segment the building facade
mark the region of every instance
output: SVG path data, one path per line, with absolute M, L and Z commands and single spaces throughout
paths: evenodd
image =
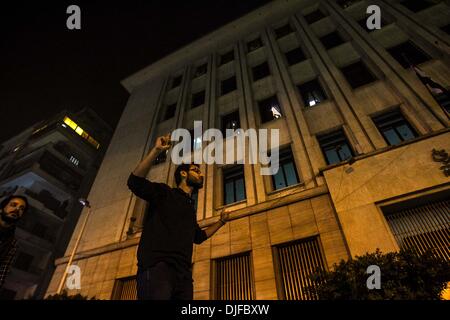
M 87 196 L 111 136 L 113 130 L 90 109 L 85 109 L 77 113 L 62 112 L 48 120 L 40 122 L 2 144 L 0 159 L 0 198 L 14 194 L 27 196 L 31 208 L 19 223 L 16 233 L 19 248 L 14 265 L 0 293 L 3 299 L 43 298 L 55 268 L 54 260 L 58 257 L 63 256 L 81 211 L 81 206 L 77 200 Z
M 204 128 L 280 129 L 280 169 L 274 177 L 260 175 L 261 164 L 223 165 L 201 163 L 206 183 L 197 196 L 197 215 L 200 226 L 205 227 L 217 221 L 220 210 L 224 207 L 230 212 L 232 220 L 204 243 L 195 247 L 193 257 L 194 299 L 315 299 L 307 288 L 311 283 L 308 276 L 316 267 L 329 269 L 340 260 L 380 249 L 384 252 L 395 251 L 402 247 L 432 248 L 442 256 L 449 258 L 448 244 L 450 183 L 448 175 L 448 153 L 450 144 L 448 96 L 444 92 L 427 87 L 410 66 L 420 67 L 420 72 L 445 88 L 450 86 L 449 51 L 450 7 L 448 1 L 334 1 L 290 0 L 271 2 L 179 50 L 122 81 L 131 95 L 90 193 L 92 209 L 74 260 L 81 270 L 81 294 L 104 299 L 135 299 L 136 252 L 147 203 L 132 195 L 126 185 L 128 175 L 154 144 L 155 138 L 179 128 L 194 129 L 194 120 L 201 121 Z M 173 186 L 175 166 L 168 158 L 160 157 L 147 178 Z M 60 259 L 46 294 L 55 293 L 67 264 L 68 257 L 83 226 L 80 221 L 73 235 L 65 257 Z M 381 10 L 381 30 L 368 30 L 366 23 L 368 5 L 377 5 Z M 207 143 L 195 136 L 191 144 L 199 153 Z

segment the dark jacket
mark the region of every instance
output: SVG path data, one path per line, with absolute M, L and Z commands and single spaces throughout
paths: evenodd
M 164 261 L 170 263 L 176 267 L 179 272 L 186 275 L 190 275 L 193 243 L 199 244 L 207 239 L 206 233 L 200 228 L 197 222 L 194 202 L 185 192 L 178 188 L 171 188 L 167 185 L 162 183 L 155 183 L 143 178 L 131 174 L 128 180 L 128 187 L 135 195 L 149 202 L 149 208 L 143 226 L 143 231 L 141 237 L 137 255 L 138 263 L 139 268 L 147 268 L 160 261 Z
M 12 229 L 5 232 L 0 232 L 0 288 L 2 287 L 5 281 L 6 277 L 9 272 L 12 265 L 14 261 L 17 249 L 17 242 L 14 236 L 14 231 L 16 230 Z

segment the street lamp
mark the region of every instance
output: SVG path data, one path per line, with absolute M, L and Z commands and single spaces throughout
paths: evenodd
M 73 249 L 66 267 L 60 282 L 57 292 L 57 294 L 60 294 L 61 292 L 67 277 L 67 273 L 69 268 L 71 265 L 76 252 L 80 241 L 82 236 L 89 217 L 90 216 L 91 208 L 90 204 L 88 200 L 81 197 L 78 201 L 82 206 L 87 208 L 87 213 L 82 226 L 76 242 Z

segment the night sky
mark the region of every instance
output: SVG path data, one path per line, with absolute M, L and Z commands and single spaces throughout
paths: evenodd
M 270 1 L 267 0 L 153 1 L 61 1 L 52 2 L 40 1 L 15 1 L 11 4 L 2 3 L 0 14 L 0 104 L 2 122 L 0 126 L 0 144 L 35 123 L 50 117 L 63 109 L 77 111 L 85 107 L 90 107 L 115 129 L 130 94 L 119 84 L 121 80 L 183 46 Z M 81 30 L 68 30 L 66 26 L 67 15 L 66 10 L 71 3 L 81 7 Z

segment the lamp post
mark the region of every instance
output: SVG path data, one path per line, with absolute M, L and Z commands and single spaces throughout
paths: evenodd
M 83 207 L 87 207 L 87 213 L 82 226 L 75 244 L 64 272 L 59 285 L 57 292 L 57 294 L 60 294 L 61 292 L 67 277 L 67 273 L 69 268 L 71 265 L 76 252 L 80 241 L 87 223 L 89 216 L 90 216 L 91 208 L 89 201 L 86 199 L 81 198 L 80 197 L 79 202 Z

